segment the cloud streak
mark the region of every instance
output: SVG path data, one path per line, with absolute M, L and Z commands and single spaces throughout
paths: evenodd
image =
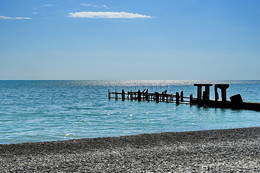
M 126 19 L 143 18 L 153 18 L 150 16 L 144 15 L 136 13 L 120 12 L 76 12 L 72 13 L 69 13 L 69 17 L 76 18 L 104 18 L 117 19 L 122 18 Z
M 29 20 L 33 18 L 27 17 L 12 17 L 4 16 L 0 16 L 0 19 L 11 20 Z
M 109 9 L 109 7 L 105 5 L 100 5 L 86 4 L 81 4 L 81 6 L 83 6 L 95 8 L 102 8 Z
M 38 10 L 42 8 L 48 7 L 52 7 L 54 5 L 50 4 L 46 4 L 42 5 L 39 7 L 32 9 L 36 11 L 37 10 Z

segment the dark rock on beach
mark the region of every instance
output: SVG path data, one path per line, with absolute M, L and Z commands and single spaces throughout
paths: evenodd
M 220 130 L 199 131 L 191 132 L 176 132 L 166 133 L 146 134 L 130 136 L 102 138 L 82 139 L 62 141 L 35 143 L 9 144 L 0 144 L 0 172 L 260 172 L 260 127 L 252 128 Z

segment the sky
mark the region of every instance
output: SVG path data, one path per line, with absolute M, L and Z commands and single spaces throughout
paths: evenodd
M 0 80 L 260 80 L 260 0 L 255 0 L 0 0 Z

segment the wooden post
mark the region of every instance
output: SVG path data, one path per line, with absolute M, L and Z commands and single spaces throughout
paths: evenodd
M 126 91 L 122 90 L 122 101 L 125 101 L 125 92 Z
M 156 103 L 159 103 L 159 93 L 157 92 L 155 92 L 155 99 Z
M 138 90 L 138 101 L 141 101 L 141 92 L 142 91 Z
M 180 95 L 181 99 L 181 103 L 182 102 L 184 101 L 184 97 L 183 99 L 184 96 L 182 95 L 184 95 L 182 90 Z
M 162 100 L 164 103 L 165 99 L 165 93 L 163 91 L 162 96 Z
M 190 98 L 190 103 L 192 103 L 193 99 L 193 95 L 191 93 Z
M 129 91 L 129 99 L 132 100 L 132 89 L 130 93 Z
M 176 104 L 179 104 L 180 102 L 180 97 L 178 92 L 176 92 Z
M 109 88 L 108 91 L 108 98 L 111 99 L 111 93 Z
M 146 101 L 149 101 L 148 90 L 148 88 L 145 93 L 145 97 Z
M 116 89 L 115 91 L 115 98 L 117 101 L 118 98 L 118 94 Z

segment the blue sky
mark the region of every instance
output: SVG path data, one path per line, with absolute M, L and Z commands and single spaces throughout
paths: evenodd
M 260 80 L 260 0 L 127 0 L 16 0 L 0 0 L 0 80 L 19 79 L 25 80 L 36 79 L 75 79 L 90 80 L 94 79 L 115 80 L 160 80 L 218 80 Z

